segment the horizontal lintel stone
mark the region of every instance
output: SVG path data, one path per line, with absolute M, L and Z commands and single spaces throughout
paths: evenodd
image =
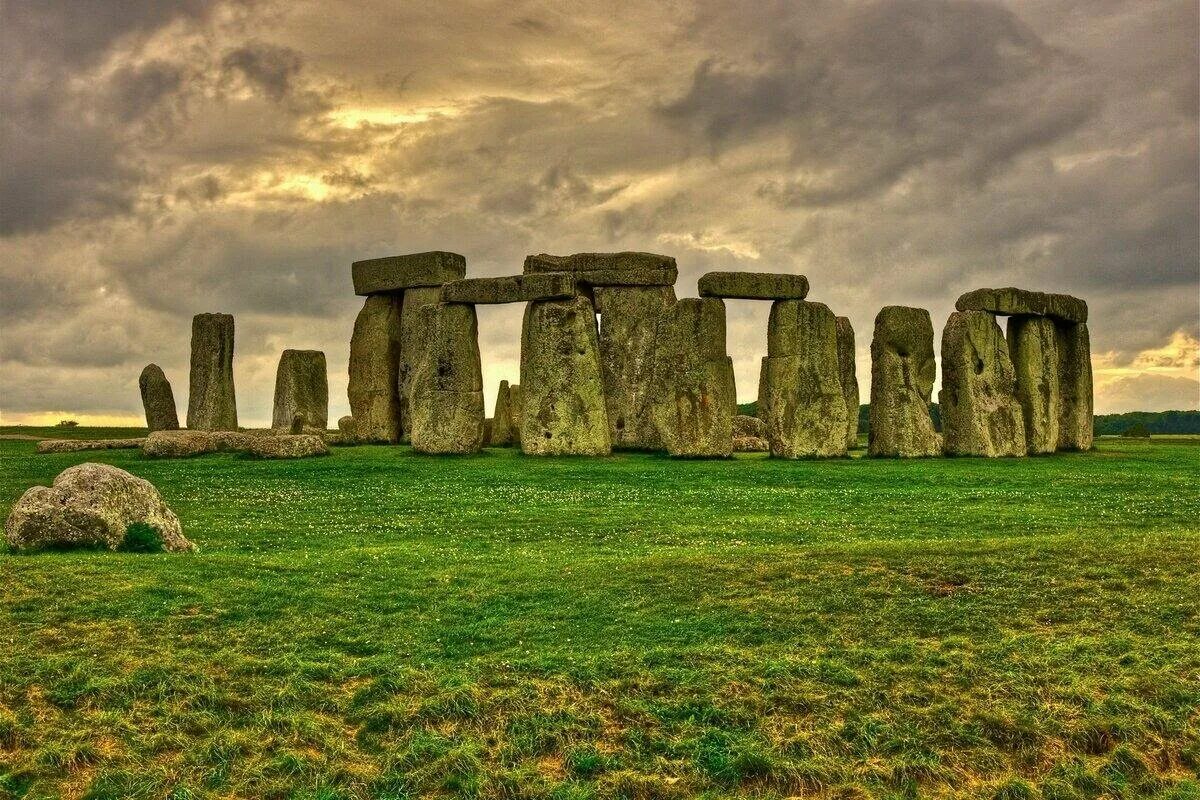
M 786 273 L 726 272 L 710 272 L 702 276 L 698 283 L 699 294 L 703 297 L 718 297 L 728 299 L 775 300 L 802 300 L 808 295 L 809 285 L 807 278 L 803 275 Z
M 453 281 L 442 285 L 441 300 L 447 303 L 487 304 L 521 303 L 537 300 L 570 298 L 578 294 L 574 275 L 563 272 L 465 279 Z
M 581 253 L 565 256 L 543 254 L 526 256 L 523 273 L 529 274 L 549 272 L 570 272 L 581 282 L 594 286 L 637 286 L 674 285 L 677 278 L 677 266 L 674 258 L 658 254 L 635 252 L 620 252 L 616 253 Z
M 352 264 L 352 277 L 356 295 L 367 295 L 402 291 L 412 287 L 436 286 L 465 277 L 466 261 L 463 255 L 442 251 L 425 252 L 357 261 Z
M 998 315 L 1030 315 L 1051 317 L 1074 323 L 1087 322 L 1088 310 L 1086 301 L 1069 295 L 1037 292 L 1008 287 L 999 289 L 983 288 L 966 293 L 956 301 L 957 311 L 983 311 Z

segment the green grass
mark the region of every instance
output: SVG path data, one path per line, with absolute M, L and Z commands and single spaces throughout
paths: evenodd
M 775 462 L 754 455 L 725 462 L 678 461 L 641 454 L 598 459 L 535 459 L 496 449 L 470 458 L 422 458 L 406 448 L 337 448 L 326 458 L 281 463 L 224 455 L 154 462 L 128 450 L 37 456 L 32 441 L 0 441 L 0 513 L 28 487 L 86 459 L 116 464 L 156 483 L 202 551 L 195 555 L 77 552 L 0 556 L 0 796 L 118 798 L 730 798 L 1195 798 L 1200 796 L 1200 448 L 1105 439 L 1096 453 L 1013 460 Z

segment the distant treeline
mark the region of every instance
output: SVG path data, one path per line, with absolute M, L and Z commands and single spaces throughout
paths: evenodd
M 1119 414 L 1095 415 L 1094 420 L 1094 431 L 1096 435 L 1120 435 L 1137 425 L 1143 425 L 1152 434 L 1200 434 L 1200 411 L 1185 411 L 1174 410 L 1161 412 L 1130 412 Z M 859 406 L 858 433 L 865 434 L 868 430 L 869 405 L 865 404 Z M 738 405 L 739 413 L 753 416 L 757 415 L 757 402 L 751 402 Z M 935 428 L 941 431 L 940 407 L 934 402 L 931 406 L 931 414 Z

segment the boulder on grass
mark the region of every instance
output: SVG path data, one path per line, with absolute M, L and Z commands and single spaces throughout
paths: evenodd
M 142 454 L 148 457 L 165 458 L 184 458 L 209 453 L 228 451 L 243 451 L 249 448 L 252 436 L 243 432 L 231 431 L 206 431 L 181 430 L 177 431 L 157 431 L 150 434 L 142 446 Z
M 141 447 L 146 441 L 145 437 L 138 438 L 114 439 L 82 440 L 44 440 L 38 442 L 36 450 L 37 454 L 66 453 L 94 450 L 123 449 L 132 449 Z
M 126 543 L 126 535 L 134 525 L 149 526 L 161 540 L 162 549 L 172 552 L 193 551 L 196 547 L 184 537 L 179 520 L 151 483 L 113 466 L 93 463 L 84 463 L 65 470 L 56 477 L 51 487 L 35 486 L 26 491 L 14 505 L 5 524 L 6 541 L 15 550 L 25 551 L 49 548 L 98 547 L 119 551 Z

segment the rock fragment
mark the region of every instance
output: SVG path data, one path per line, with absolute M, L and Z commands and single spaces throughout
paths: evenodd
M 441 251 L 426 252 L 357 261 L 352 264 L 352 277 L 355 294 L 362 295 L 400 292 L 415 287 L 437 287 L 444 283 L 465 278 L 466 262 L 462 255 Z
M 234 348 L 234 318 L 230 314 L 196 314 L 192 324 L 189 403 L 187 417 L 187 428 L 200 430 L 236 430 L 238 426 L 232 364 Z
M 668 452 L 675 457 L 727 457 L 732 454 L 733 418 L 736 411 L 736 395 L 732 362 L 726 351 L 726 321 L 724 304 L 719 298 L 686 298 L 676 302 L 664 317 L 659 329 L 652 411 L 652 417 L 660 437 Z
M 149 431 L 179 429 L 177 410 L 171 386 L 162 369 L 156 364 L 148 364 L 139 375 L 139 388 Z
M 306 428 L 325 430 L 328 426 L 328 381 L 325 356 L 323 351 L 286 349 L 282 353 L 277 367 L 272 428 L 294 428 L 299 421 L 297 433 Z
M 930 398 L 936 374 L 932 323 L 927 309 L 887 305 L 877 314 L 871 348 L 872 376 L 868 451 L 871 456 L 909 458 L 941 455 L 941 440 L 934 428 L 930 412 Z
M 958 311 L 951 314 L 943 331 L 941 347 L 942 387 L 938 395 L 943 431 L 943 448 L 946 455 L 997 457 L 1026 455 L 1026 443 L 1022 411 L 1015 395 L 1015 375 L 1005 338 L 993 315 L 980 311 Z
M 594 307 L 585 297 L 571 299 L 534 301 L 526 307 L 522 330 L 521 365 L 521 443 L 524 453 L 532 455 L 606 455 L 612 451 L 605 402 Z

